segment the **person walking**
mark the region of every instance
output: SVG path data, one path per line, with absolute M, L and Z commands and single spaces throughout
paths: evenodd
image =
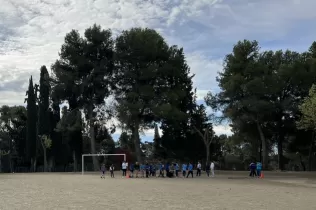
M 193 179 L 193 164 L 190 162 L 188 166 L 188 173 L 186 178 L 188 178 L 189 174 L 190 176 L 190 173 Z
M 105 180 L 105 173 L 106 169 L 105 164 L 102 164 L 100 168 L 101 174 L 101 179 L 104 178 Z

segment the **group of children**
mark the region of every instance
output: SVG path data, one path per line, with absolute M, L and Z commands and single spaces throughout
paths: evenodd
M 133 163 L 128 166 L 128 163 L 125 161 L 123 161 L 122 166 L 122 176 L 125 177 L 126 175 L 132 178 L 137 177 L 135 178 L 154 177 L 180 177 L 180 173 L 182 172 L 182 176 L 184 179 L 184 177 L 188 178 L 190 175 L 193 179 L 193 174 L 194 166 L 191 162 L 187 164 L 185 163 L 184 163 L 180 166 L 177 162 L 171 163 L 167 162 L 166 164 L 155 162 L 150 162 L 152 163 L 147 162 L 143 164 L 136 162 L 134 165 Z M 214 176 L 214 170 L 215 166 L 214 162 L 210 162 L 212 163 L 206 165 L 205 170 L 209 178 L 210 174 L 213 178 Z M 196 165 L 196 176 L 201 176 L 202 166 L 200 162 Z M 129 174 L 126 174 L 128 170 L 129 170 Z
M 248 175 L 251 177 L 260 177 L 261 175 L 262 167 L 262 163 L 260 162 L 256 162 L 258 163 L 251 162 L 249 166 L 250 170 L 250 174 Z
M 101 172 L 101 179 L 104 178 L 105 180 L 105 174 L 106 168 L 105 164 L 102 164 L 100 168 Z M 111 173 L 111 178 L 114 178 L 114 165 L 113 164 L 109 167 L 110 175 Z

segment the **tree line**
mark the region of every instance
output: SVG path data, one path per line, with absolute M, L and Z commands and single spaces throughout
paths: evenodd
M 70 163 L 76 172 L 82 153 L 113 153 L 117 147 L 130 151 L 134 160 L 141 161 L 149 156 L 157 158 L 182 158 L 184 154 L 188 158 L 201 158 L 201 149 L 208 152 L 208 162 L 211 156 L 210 150 L 211 144 L 207 144 L 207 151 L 203 140 L 197 139 L 197 133 L 190 128 L 194 127 L 200 133 L 207 127 L 213 139 L 212 126 L 208 119 L 205 107 L 197 105 L 194 91 L 192 85 L 192 76 L 182 48 L 168 45 L 165 39 L 154 30 L 146 28 L 135 28 L 124 31 L 114 39 L 111 30 L 105 30 L 96 24 L 85 30 L 83 37 L 75 30 L 67 33 L 59 53 L 59 57 L 51 66 L 50 74 L 45 66 L 41 66 L 39 84 L 35 84 L 31 76 L 25 100 L 27 106 L 3 106 L 0 111 L 1 115 L 1 149 L 6 152 L 1 155 L 2 163 L 6 163 L 8 171 L 14 171 L 18 167 L 27 168 L 31 171 L 38 171 L 38 165 L 42 166 L 42 171 L 49 171 L 58 166 L 65 169 Z M 158 125 L 162 127 L 163 133 L 162 138 L 155 136 L 154 143 L 142 143 L 139 136 L 144 130 L 154 128 L 158 129 Z M 106 126 L 108 121 L 114 117 L 120 122 L 119 128 L 123 130 L 120 140 L 116 143 L 110 135 L 115 132 L 116 126 Z M 94 170 L 98 170 L 100 161 L 96 158 L 92 158 Z M 60 106 L 65 103 L 69 104 L 60 110 Z M 189 148 L 194 154 L 189 155 Z M 109 99 L 113 103 L 105 103 Z
M 221 89 L 217 94 L 209 92 L 204 102 L 215 111 L 221 111 L 224 115 L 216 116 L 206 112 L 206 107 L 197 103 L 196 92 L 193 86 L 191 73 L 182 48 L 168 44 L 164 38 L 153 29 L 135 28 L 123 31 L 115 38 L 110 29 L 105 30 L 95 24 L 81 35 L 75 29 L 66 34 L 57 59 L 51 66 L 51 74 L 44 65 L 40 69 L 40 83 L 35 84 L 31 75 L 25 101 L 26 106 L 1 106 L 0 111 L 0 170 L 9 172 L 16 171 L 77 171 L 83 153 L 115 153 L 119 150 L 131 154 L 131 159 L 141 162 L 146 159 L 156 159 L 190 161 L 203 160 L 206 164 L 215 159 L 221 169 L 246 169 L 250 161 L 262 161 L 264 168 L 271 168 L 276 162 L 281 170 L 295 167 L 312 170 L 315 166 L 315 127 L 316 117 L 313 106 L 316 100 L 314 82 L 316 74 L 316 43 L 306 52 L 300 53 L 292 51 L 260 51 L 258 42 L 245 40 L 237 43 L 232 52 L 225 57 L 223 69 L 216 78 Z M 232 136 L 216 135 L 213 129 L 214 123 L 230 123 L 233 132 Z M 141 142 L 140 134 L 147 129 L 155 129 L 154 142 Z M 111 136 L 119 127 L 122 132 L 120 138 L 116 143 Z M 100 159 L 96 157 L 91 162 L 94 170 L 98 170 Z M 112 118 L 119 120 L 119 125 L 108 125 Z M 161 136 L 157 130 L 162 129 Z M 65 103 L 69 104 L 60 108 Z
M 234 150 L 238 153 L 244 156 L 243 158 L 255 157 L 262 160 L 264 168 L 267 168 L 272 162 L 277 163 L 277 168 L 281 170 L 299 168 L 303 170 L 310 170 L 315 169 L 315 117 L 313 100 L 315 100 L 314 86 L 316 75 L 316 42 L 312 44 L 308 51 L 301 53 L 289 50 L 284 51 L 280 50 L 276 51 L 261 51 L 257 41 L 244 40 L 237 43 L 234 47 L 232 53 L 228 54 L 225 58 L 222 72 L 218 75 L 217 80 L 221 90 L 218 94 L 209 93 L 205 99 L 207 104 L 216 110 L 221 110 L 224 118 L 229 119 L 234 133 L 225 143 L 229 151 Z

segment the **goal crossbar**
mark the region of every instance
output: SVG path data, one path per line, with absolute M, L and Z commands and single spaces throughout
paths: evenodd
M 124 156 L 124 161 L 126 161 L 126 154 L 82 154 L 82 176 L 84 173 L 84 157 L 88 157 L 99 156 L 97 157 L 102 156 Z

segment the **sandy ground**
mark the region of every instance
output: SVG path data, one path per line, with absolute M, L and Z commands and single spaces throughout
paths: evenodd
M 316 210 L 316 187 L 315 174 L 281 174 L 265 173 L 265 179 L 248 178 L 245 172 L 219 172 L 215 178 L 208 178 L 202 173 L 202 177 L 185 179 L 179 178 L 168 178 L 128 179 L 120 177 L 117 173 L 115 178 L 107 177 L 101 180 L 98 174 L 87 174 L 83 175 L 68 173 L 0 174 L 0 210 L 49 210 L 80 209 L 93 210 L 136 209 L 140 210 L 147 209 L 153 210 L 157 209 L 170 210 L 182 209 L 209 210 L 246 210 L 250 209 L 263 210 Z

